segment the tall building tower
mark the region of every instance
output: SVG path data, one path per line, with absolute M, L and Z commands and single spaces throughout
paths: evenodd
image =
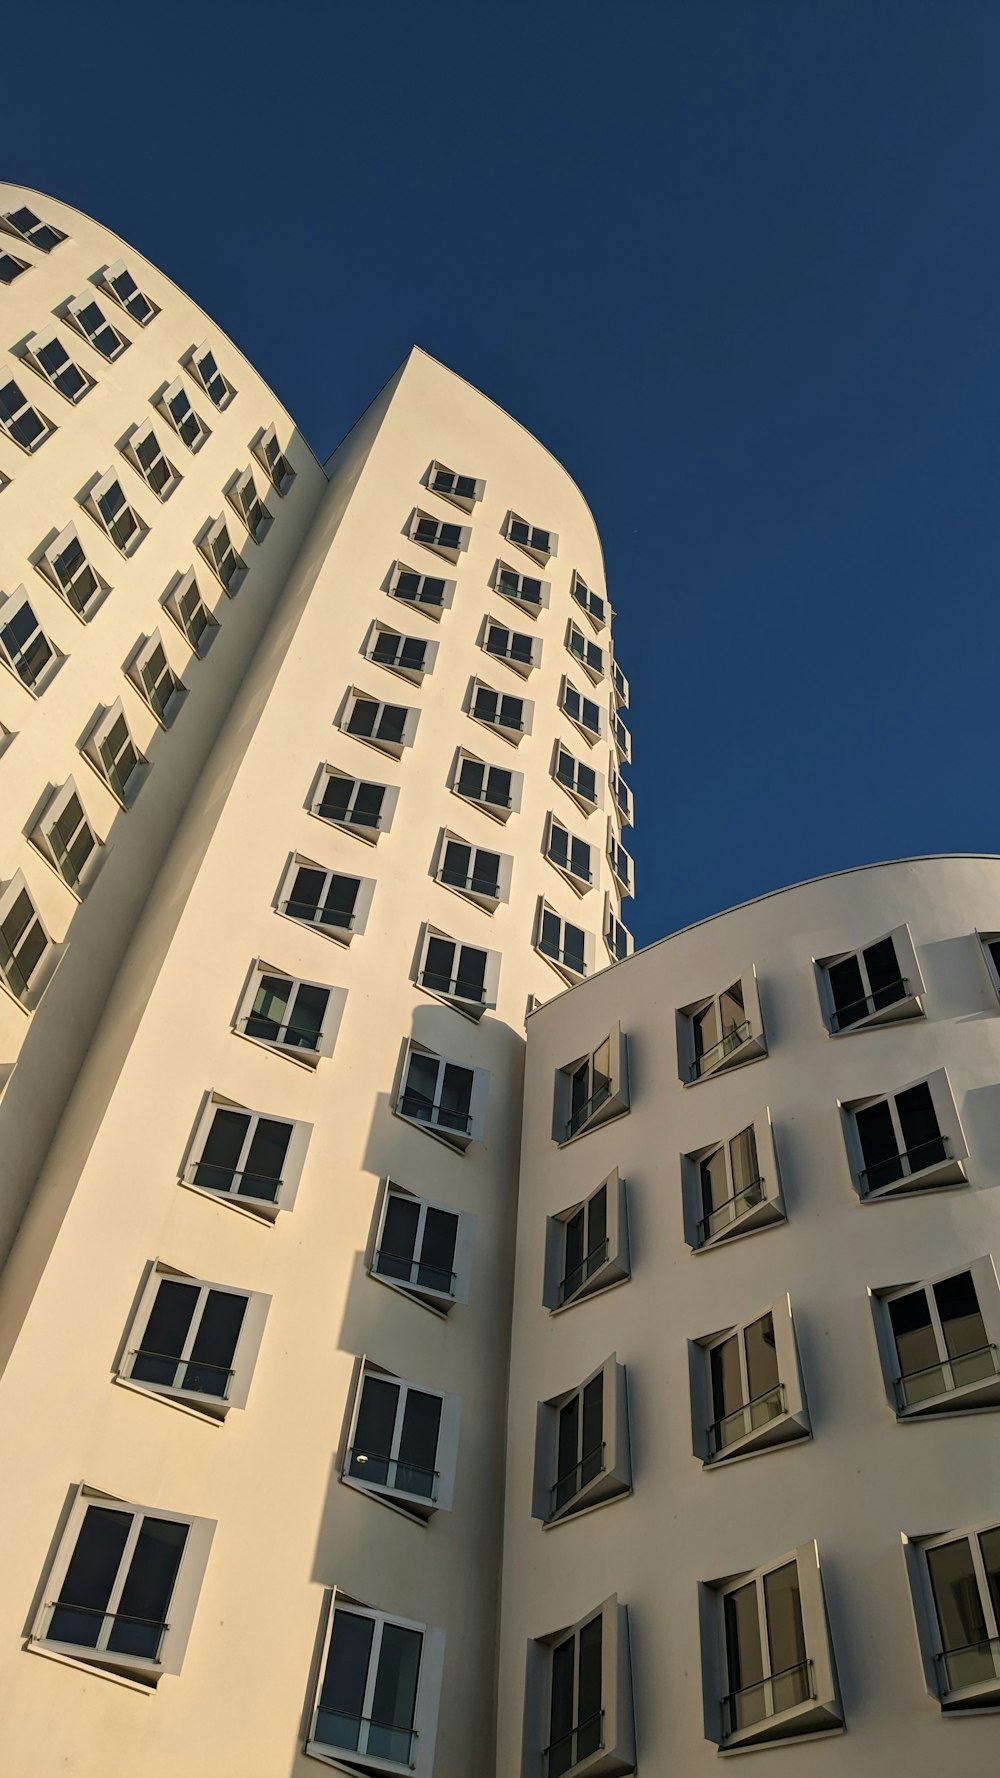
M 526 1013 L 631 948 L 618 914 L 633 873 L 620 833 L 632 810 L 619 769 L 629 750 L 599 540 L 581 493 L 546 451 L 493 403 L 415 350 L 322 469 L 280 405 L 222 332 L 133 249 L 53 199 L 0 187 L 7 362 L 0 397 L 3 850 L 0 949 L 3 1145 L 0 1446 L 6 1454 L 0 1545 L 0 1770 L 25 1778 L 244 1774 L 304 1778 L 321 1763 L 352 1772 L 461 1778 L 492 1771 L 507 1377 Z

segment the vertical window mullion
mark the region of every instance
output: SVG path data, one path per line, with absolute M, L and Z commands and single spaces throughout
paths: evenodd
M 765 1576 L 762 1571 L 755 1576 L 755 1586 L 758 1614 L 758 1630 L 760 1641 L 761 1670 L 768 1685 L 768 1693 L 770 1694 L 771 1663 L 764 1583 Z M 773 1694 L 769 1696 L 768 1701 L 773 1714 Z
M 973 1566 L 979 1591 L 988 1639 L 992 1639 L 998 1636 L 997 1615 L 994 1611 L 990 1588 L 982 1552 L 979 1534 L 974 1534 L 969 1540 Z
M 401 1381 L 397 1387 L 397 1396 L 394 1426 L 390 1442 L 390 1463 L 397 1465 L 397 1470 L 404 1423 L 406 1404 L 409 1392 L 409 1385 Z M 391 1487 L 397 1485 L 390 1475 L 386 1484 Z
M 114 1622 L 134 1557 L 144 1516 L 143 1512 L 135 1512 L 133 1516 L 131 1526 L 125 1542 L 115 1581 L 110 1591 L 106 1606 L 104 1619 L 96 1646 L 98 1651 L 106 1651 L 114 1626 Z
M 414 1242 L 411 1263 L 419 1265 L 423 1251 L 423 1243 L 429 1205 L 425 1202 L 421 1202 L 414 1232 Z
M 937 1348 L 939 1360 L 943 1366 L 948 1363 L 949 1354 L 943 1325 L 938 1307 L 934 1290 L 926 1286 L 921 1286 L 922 1292 L 927 1304 L 930 1317 L 932 1330 Z
M 367 1752 L 369 1735 L 380 1661 L 381 1648 L 385 1619 L 382 1614 L 372 1614 L 374 1629 L 369 1658 L 369 1666 L 362 1707 L 364 1719 L 359 1737 L 359 1751 Z
M 900 1157 L 904 1155 L 906 1146 L 897 1109 L 895 1096 L 890 1095 L 885 1099 L 889 1109 L 890 1117 L 897 1145 L 897 1152 Z
M 178 1372 L 189 1363 L 195 1340 L 210 1290 L 207 1285 L 201 1285 L 190 1319 L 187 1332 L 177 1360 L 177 1368 Z M 178 1387 L 177 1376 L 175 1372 L 174 1387 Z

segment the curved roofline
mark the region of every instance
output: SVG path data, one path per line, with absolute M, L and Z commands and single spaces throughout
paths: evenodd
M 979 860 L 1000 863 L 1000 854 L 958 853 L 908 855 L 900 858 L 881 860 L 824 873 L 767 891 L 692 922 L 644 946 L 629 957 L 613 962 L 584 981 L 565 988 L 540 1006 L 532 1009 L 525 1017 L 530 1018 L 570 994 L 580 991 L 604 974 L 627 966 L 674 939 L 736 912 L 803 888 L 868 871 L 883 870 L 914 863 Z

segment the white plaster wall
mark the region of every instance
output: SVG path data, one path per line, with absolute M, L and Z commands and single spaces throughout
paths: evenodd
M 697 1778 L 716 1769 L 717 1749 L 704 1738 L 697 1585 L 759 1566 L 817 1539 L 847 1723 L 846 1736 L 756 1752 L 752 1773 L 861 1778 L 986 1778 L 997 1770 L 996 1723 L 988 1714 L 947 1720 L 925 1690 L 899 1540 L 1000 1518 L 1000 1445 L 995 1412 L 898 1425 L 886 1402 L 867 1289 L 934 1276 L 989 1252 L 1000 1260 L 1000 1009 L 974 933 L 1000 926 L 1000 859 L 977 857 L 915 859 L 833 876 L 763 898 L 678 933 L 539 1010 L 529 1021 L 510 1385 L 497 1774 L 521 1773 L 522 1704 L 527 1640 L 576 1621 L 615 1591 L 630 1613 L 639 1771 L 651 1778 Z M 759 1314 L 789 1291 L 814 1438 L 706 1473 L 693 1453 L 686 1342 Z M 586 1378 L 613 1350 L 628 1370 L 634 1493 L 548 1531 L 530 1517 L 536 1404 Z M 969 1147 L 967 1188 L 862 1205 L 853 1186 L 836 1103 L 905 1085 L 942 1066 L 947 1067 Z M 679 1155 L 739 1130 L 767 1104 L 773 1121 L 788 1223 L 694 1255 L 683 1240 Z M 632 1279 L 552 1317 L 541 1302 L 545 1218 L 591 1191 L 615 1165 L 628 1183 Z M 908 920 L 926 986 L 925 1019 L 830 1039 L 823 1024 L 812 961 L 869 942 Z M 674 1010 L 726 985 L 755 964 L 769 1052 L 767 1058 L 685 1089 L 678 1080 Z M 600 1040 L 617 1019 L 629 1038 L 632 1110 L 560 1151 L 551 1137 L 554 1070 Z

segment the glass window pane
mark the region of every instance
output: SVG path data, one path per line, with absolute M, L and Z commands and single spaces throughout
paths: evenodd
M 354 1435 L 349 1471 L 351 1475 L 373 1484 L 384 1485 L 389 1478 L 389 1462 L 399 1397 L 399 1385 L 382 1378 L 366 1375 L 363 1381 L 361 1400 Z
M 337 1608 L 334 1613 L 326 1665 L 320 1696 L 315 1733 L 318 1740 L 332 1746 L 357 1750 L 360 1741 L 366 1688 L 375 1627 L 374 1619 Z
M 794 1561 L 764 1576 L 764 1591 L 771 1673 L 778 1674 L 804 1662 L 806 1654 L 797 1567 Z
M 238 1193 L 273 1202 L 277 1196 L 288 1146 L 292 1135 L 292 1125 L 278 1120 L 259 1118 L 250 1145 L 241 1179 L 238 1184 Z
M 905 1377 L 938 1365 L 940 1357 L 933 1328 L 928 1300 L 924 1289 L 919 1289 L 890 1300 L 888 1306 L 889 1318 L 895 1342 L 901 1375 Z
M 235 1292 L 209 1290 L 182 1381 L 185 1389 L 224 1399 L 228 1394 L 234 1357 L 247 1310 L 248 1298 Z
M 394 1485 L 405 1491 L 427 1498 L 433 1498 L 436 1480 L 435 1471 L 442 1402 L 439 1396 L 412 1389 L 406 1393 L 396 1470 Z
M 743 1405 L 743 1387 L 738 1340 L 736 1336 L 732 1336 L 710 1350 L 710 1368 L 713 1402 L 716 1420 L 721 1420 Z
M 868 1189 L 874 1191 L 903 1177 L 896 1134 L 888 1102 L 884 1100 L 856 1111 L 855 1120 L 863 1157 Z
M 896 1106 L 905 1145 L 913 1169 L 934 1164 L 946 1158 L 930 1088 L 925 1081 L 896 1095 Z
M 60 1591 L 59 1600 L 48 1627 L 49 1639 L 95 1647 L 103 1625 L 103 1618 L 118 1572 L 133 1519 L 132 1513 L 95 1506 L 88 1506 Z
M 734 1692 L 756 1684 L 763 1678 L 764 1670 L 756 1587 L 752 1582 L 724 1596 L 724 1611 L 726 1646 L 730 1690 Z
M 962 1538 L 927 1550 L 927 1560 L 943 1648 L 947 1651 L 962 1649 L 986 1640 L 986 1625 L 968 1538 Z
M 969 1353 L 981 1351 L 988 1343 L 984 1321 L 979 1306 L 975 1285 L 970 1272 L 963 1272 L 938 1283 L 933 1287 L 937 1307 L 941 1317 L 948 1355 L 953 1358 Z
M 372 1722 L 368 1737 L 368 1753 L 408 1765 L 411 1761 L 412 1735 L 422 1641 L 421 1633 L 393 1623 L 386 1623 L 383 1630 L 372 1708 Z
M 187 1537 L 188 1526 L 176 1522 L 158 1519 L 147 1515 L 143 1520 L 108 1643 L 109 1650 L 156 1659 L 176 1578 Z
M 178 1360 L 189 1331 L 200 1293 L 197 1285 L 164 1278 L 160 1283 L 149 1315 L 138 1342 L 139 1348 L 132 1361 L 131 1376 L 151 1384 L 172 1387 L 178 1380 Z
M 779 1381 L 775 1336 L 772 1317 L 769 1313 L 749 1325 L 744 1333 L 749 1399 L 754 1401 L 775 1389 Z
M 431 1207 L 427 1211 L 420 1253 L 420 1261 L 416 1281 L 426 1287 L 450 1293 L 454 1287 L 454 1265 L 458 1226 L 458 1215 Z
M 388 1199 L 376 1267 L 383 1275 L 407 1282 L 411 1281 L 412 1264 L 420 1212 L 420 1206 L 416 1200 L 390 1194 Z

